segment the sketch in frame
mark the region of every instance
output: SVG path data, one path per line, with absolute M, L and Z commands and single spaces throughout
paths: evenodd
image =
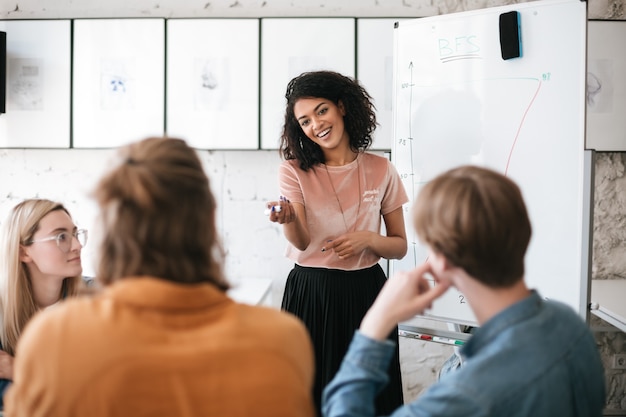
M 183 138 L 193 147 L 201 149 L 258 149 L 259 83 L 258 79 L 259 57 L 259 19 L 169 19 L 167 23 L 168 43 L 167 70 L 167 115 L 166 128 L 168 135 Z
M 164 134 L 165 68 L 165 19 L 76 19 L 74 24 L 73 103 L 73 143 L 75 148 L 107 148 L 120 146 L 146 136 Z
M 0 31 L 7 32 L 6 79 L 6 112 L 0 119 L 0 147 L 37 148 L 68 148 L 70 144 L 71 38 L 70 20 L 16 20 L 14 21 L 0 21 Z

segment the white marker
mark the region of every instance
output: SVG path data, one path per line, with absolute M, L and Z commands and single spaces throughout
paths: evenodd
M 465 342 L 461 340 L 449 339 L 451 338 L 444 337 L 434 336 L 431 341 L 447 344 L 458 346 L 462 346 Z
M 267 208 L 264 210 L 264 214 L 266 215 L 270 215 L 272 211 L 272 209 L 276 212 L 281 212 L 281 207 L 280 205 L 278 206 L 272 206 L 272 208 Z

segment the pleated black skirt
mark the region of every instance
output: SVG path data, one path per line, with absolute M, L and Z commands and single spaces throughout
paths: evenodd
M 295 265 L 288 277 L 282 303 L 282 309 L 295 315 L 301 319 L 309 330 L 314 347 L 316 368 L 313 396 L 318 415 L 321 415 L 321 399 L 323 390 L 338 370 L 356 329 L 360 326 L 362 319 L 386 281 L 386 277 L 380 265 L 376 264 L 368 269 L 349 271 L 321 268 L 304 267 Z M 403 404 L 403 397 L 398 348 L 389 368 L 389 383 L 376 399 L 377 415 L 387 415 Z M 391 333 L 389 339 L 398 343 L 398 334 L 397 329 Z

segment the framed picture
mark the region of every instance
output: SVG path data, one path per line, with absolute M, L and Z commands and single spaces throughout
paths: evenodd
M 390 150 L 393 133 L 393 116 L 392 112 L 393 92 L 393 81 L 394 23 L 403 19 L 385 18 L 357 18 L 357 77 L 373 98 L 376 109 L 376 115 L 379 125 L 375 131 L 372 149 L 381 150 Z
M 6 111 L 6 48 L 6 32 L 0 30 L 0 114 L 5 113 Z
M 191 146 L 202 149 L 259 149 L 259 19 L 168 19 L 167 24 L 167 115 L 166 128 L 168 135 L 185 139 Z
M 164 132 L 165 52 L 165 19 L 79 19 L 74 21 L 73 103 L 73 145 L 77 148 L 105 148 L 118 146 L 153 135 L 161 136 Z
M 626 50 L 622 44 L 626 36 L 626 21 L 590 20 L 587 27 L 587 87 L 586 148 L 598 151 L 626 151 L 626 97 Z
M 355 18 L 263 18 L 261 22 L 261 148 L 266 149 L 278 149 L 285 108 L 285 92 L 288 82 L 294 77 L 306 71 L 319 70 L 333 70 L 348 76 L 355 77 Z
M 0 31 L 6 32 L 6 113 L 0 115 L 0 147 L 17 148 L 70 148 L 71 38 L 71 20 L 10 20 L 0 22 Z

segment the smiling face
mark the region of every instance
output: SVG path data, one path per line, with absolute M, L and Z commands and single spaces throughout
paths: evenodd
M 339 146 L 349 146 L 349 138 L 344 126 L 344 121 L 345 109 L 340 101 L 338 105 L 330 100 L 321 98 L 301 98 L 294 105 L 294 113 L 295 117 L 306 136 L 321 147 L 325 153 L 329 150 L 337 148 Z
M 40 220 L 38 229 L 33 236 L 32 240 L 37 242 L 22 247 L 20 259 L 26 266 L 29 272 L 32 284 L 36 286 L 41 282 L 58 281 L 59 286 L 64 278 L 82 275 L 81 255 L 81 245 L 72 234 L 76 232 L 76 228 L 70 216 L 63 210 L 56 210 L 49 213 Z M 71 239 L 70 250 L 65 254 L 58 246 L 56 240 L 38 241 L 49 237 L 55 236 L 61 233 L 65 233 L 67 238 Z

